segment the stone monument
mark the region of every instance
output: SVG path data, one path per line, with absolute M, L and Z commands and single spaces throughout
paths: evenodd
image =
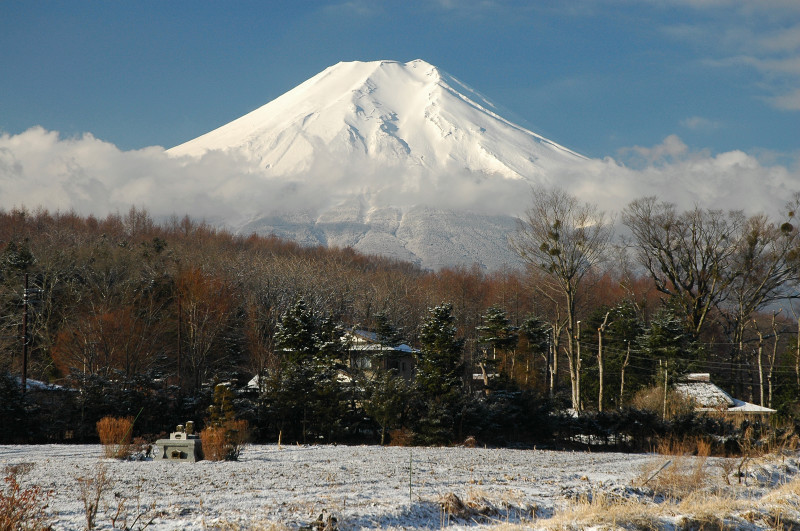
M 202 460 L 203 456 L 201 442 L 198 435 L 194 433 L 194 421 L 189 421 L 184 425 L 178 425 L 175 431 L 171 433 L 169 439 L 160 439 L 155 442 L 159 450 L 155 453 L 154 460 L 172 460 L 193 462 Z

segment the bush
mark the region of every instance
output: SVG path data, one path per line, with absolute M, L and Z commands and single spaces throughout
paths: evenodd
M 389 446 L 412 446 L 415 435 L 414 432 L 404 427 L 399 429 L 389 430 Z
M 25 472 L 24 468 L 16 467 L 6 467 L 4 480 L 6 485 L 0 493 L 0 530 L 5 531 L 36 531 L 49 529 L 45 512 L 49 493 L 43 490 L 38 486 L 29 487 L 23 489 L 17 481 L 18 474 Z
M 101 443 L 104 447 L 104 453 L 105 457 L 112 458 L 125 459 L 130 457 L 132 452 L 131 440 L 133 423 L 133 417 L 127 417 L 121 418 L 108 416 L 103 418 L 96 423 L 97 430 Z
M 660 386 L 655 386 L 639 390 L 631 400 L 631 406 L 635 409 L 650 411 L 663 416 L 664 410 L 664 388 Z M 667 393 L 666 408 L 666 420 L 676 417 L 693 413 L 695 410 L 695 403 L 692 399 L 673 390 L 669 389 Z
M 249 437 L 249 427 L 247 421 L 243 420 L 228 420 L 218 426 L 209 426 L 200 432 L 200 437 L 204 458 L 213 461 L 219 461 L 224 460 L 233 461 L 238 460 L 240 454 Z

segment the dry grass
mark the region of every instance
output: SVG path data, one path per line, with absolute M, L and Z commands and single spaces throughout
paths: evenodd
M 100 507 L 100 503 L 105 493 L 113 487 L 113 483 L 107 472 L 107 469 L 102 465 L 98 465 L 93 476 L 84 476 L 76 478 L 79 489 L 79 498 L 84 507 L 86 523 L 86 529 L 91 530 L 95 528 Z
M 268 521 L 254 522 L 249 524 L 245 527 L 239 522 L 220 521 L 212 524 L 206 523 L 205 529 L 212 531 L 240 531 L 244 530 L 249 531 L 288 531 L 292 529 L 282 524 Z
M 665 508 L 661 506 L 646 506 L 631 500 L 612 498 L 600 494 L 596 494 L 589 499 L 585 498 L 574 502 L 564 509 L 557 512 L 552 518 L 545 520 L 536 520 L 536 528 L 541 529 L 565 531 L 577 531 L 585 529 L 590 524 L 601 529 L 626 529 L 655 530 L 660 529 L 659 522 Z M 514 526 L 509 529 L 523 529 L 523 526 Z
M 204 458 L 212 461 L 233 460 L 237 460 L 244 446 L 247 442 L 249 438 L 249 427 L 247 421 L 243 420 L 231 420 L 224 423 L 220 426 L 211 426 L 206 428 L 200 432 L 200 437 Z
M 200 432 L 200 438 L 203 451 L 203 458 L 212 461 L 221 461 L 226 459 L 227 453 L 227 445 L 224 428 L 220 427 L 208 427 Z
M 722 530 L 753 529 L 771 529 L 778 520 L 768 511 L 746 510 L 753 507 L 752 500 L 739 500 L 729 496 L 695 494 L 680 502 L 667 501 L 659 504 L 640 503 L 634 500 L 607 497 L 602 495 L 593 496 L 591 500 L 580 500 L 557 512 L 553 518 L 535 521 L 535 529 L 568 531 L 585 529 L 590 525 L 599 529 L 642 530 Z M 760 527 L 747 527 L 753 523 L 760 524 Z M 508 528 L 511 529 L 523 529 L 522 525 Z M 789 521 L 784 517 L 783 522 Z
M 133 417 L 113 417 L 107 416 L 97 422 L 96 427 L 102 445 L 103 445 L 105 457 L 110 458 L 126 459 L 130 457 L 132 452 L 131 437 L 132 433 L 133 421 Z
M 588 527 L 612 530 L 683 530 L 800 529 L 800 477 L 781 485 L 761 496 L 753 496 L 754 492 L 748 488 L 721 484 L 718 477 L 717 482 L 708 474 L 709 467 L 704 456 L 674 455 L 670 465 L 657 474 L 658 483 L 654 486 L 655 478 L 647 485 L 653 488 L 653 499 L 644 501 L 608 495 L 601 492 L 575 500 L 557 511 L 552 518 L 536 520 L 524 525 L 509 525 L 500 527 L 508 530 L 529 529 L 577 531 Z M 666 460 L 652 464 L 641 476 L 648 479 Z M 661 449 L 674 451 L 681 448 L 680 444 L 670 443 Z
M 696 492 L 706 488 L 712 484 L 711 469 L 707 462 L 710 451 L 710 445 L 701 439 L 685 439 L 678 441 L 670 439 L 659 442 L 656 452 L 660 454 L 671 457 L 650 463 L 644 467 L 636 483 L 640 486 L 652 488 L 655 494 L 671 500 L 680 500 Z

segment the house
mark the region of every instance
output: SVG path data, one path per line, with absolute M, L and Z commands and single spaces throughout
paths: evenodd
M 379 341 L 376 333 L 363 330 L 354 329 L 346 334 L 346 340 L 349 344 L 351 367 L 363 369 L 368 372 L 385 371 L 392 370 L 407 380 L 412 380 L 415 371 L 417 350 L 405 344 L 394 346 L 383 345 Z
M 383 345 L 378 340 L 377 333 L 356 329 L 345 333 L 343 340 L 348 346 L 349 352 L 349 364 L 351 368 L 361 369 L 373 375 L 378 371 L 387 371 L 391 370 L 409 382 L 414 376 L 417 350 L 406 344 L 394 346 Z M 261 384 L 259 375 L 255 375 L 244 388 L 252 392 L 259 390 Z M 350 376 L 343 371 L 338 377 L 341 382 L 350 381 Z
M 776 410 L 736 399 L 732 397 L 726 392 L 711 382 L 709 373 L 695 373 L 687 375 L 686 382 L 674 384 L 674 388 L 676 392 L 694 401 L 698 412 L 713 413 L 740 420 L 748 419 L 755 420 L 766 420 L 770 415 L 774 414 Z

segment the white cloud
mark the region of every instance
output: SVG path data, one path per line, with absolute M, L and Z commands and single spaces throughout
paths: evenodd
M 425 204 L 442 208 L 517 214 L 524 210 L 529 195 L 528 182 L 455 172 L 434 179 L 399 168 L 390 170 L 371 168 L 333 170 L 323 164 L 293 181 L 275 178 L 240 159 L 216 151 L 198 160 L 170 158 L 160 146 L 125 152 L 88 134 L 74 138 L 61 138 L 57 133 L 36 127 L 18 135 L 0 134 L 0 208 L 42 208 L 102 216 L 115 212 L 125 212 L 132 206 L 146 209 L 156 218 L 185 214 L 214 223 L 224 219 L 237 226 L 256 214 L 320 211 L 345 198 L 359 195 L 369 206 Z M 631 199 L 652 194 L 687 207 L 696 204 L 721 208 L 741 208 L 751 212 L 777 212 L 795 191 L 800 190 L 800 166 L 765 165 L 755 156 L 737 150 L 715 155 L 702 151 L 692 151 L 675 135 L 652 147 L 635 146 L 622 151 L 620 159 L 590 160 L 579 167 L 562 167 L 549 176 L 549 181 L 601 206 L 609 212 L 619 212 Z
M 696 131 L 710 131 L 719 129 L 722 125 L 721 123 L 704 117 L 697 116 L 693 116 L 683 120 L 680 122 L 682 126 L 688 129 Z
M 667 162 L 688 152 L 688 146 L 676 135 L 670 135 L 664 139 L 661 144 L 651 147 L 636 146 L 620 149 L 621 156 L 635 155 L 641 159 L 635 162 L 640 163 L 643 161 L 649 165 Z
M 799 88 L 791 92 L 786 93 L 770 98 L 771 103 L 781 109 L 796 111 L 800 111 L 800 88 Z
M 769 94 L 762 99 L 783 110 L 798 110 L 793 101 L 792 93 L 800 87 L 800 2 L 793 0 L 765 0 L 757 2 L 749 2 L 745 0 L 673 0 L 673 3 L 685 5 L 713 16 L 703 17 L 696 22 L 675 24 L 664 28 L 665 33 L 674 39 L 695 45 L 703 54 L 702 63 L 719 68 L 742 67 L 752 69 L 760 75 L 758 83 Z

